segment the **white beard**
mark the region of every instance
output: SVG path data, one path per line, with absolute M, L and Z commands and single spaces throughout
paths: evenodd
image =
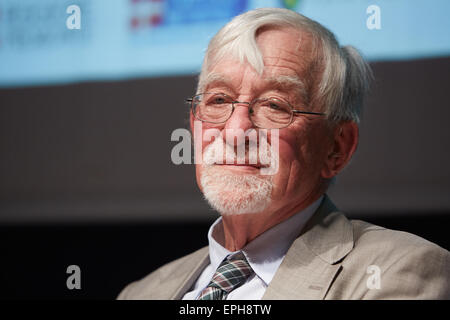
M 235 157 L 233 149 L 228 147 L 221 139 L 215 139 L 204 151 L 204 161 L 202 173 L 200 180 L 204 196 L 211 207 L 223 215 L 228 215 L 258 213 L 266 209 L 271 202 L 271 196 L 273 185 L 273 176 L 261 176 L 254 174 L 246 173 L 238 173 L 214 164 L 215 162 L 224 156 L 217 151 L 226 149 L 226 158 Z

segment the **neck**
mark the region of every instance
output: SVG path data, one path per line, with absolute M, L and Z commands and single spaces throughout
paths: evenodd
M 222 214 L 225 248 L 230 251 L 235 251 L 240 250 L 257 237 L 269 229 L 282 222 L 299 212 L 305 209 L 320 197 L 323 194 L 319 194 L 294 205 L 282 206 L 284 207 L 276 209 L 271 206 L 266 210 L 260 213 L 240 214 L 236 215 Z

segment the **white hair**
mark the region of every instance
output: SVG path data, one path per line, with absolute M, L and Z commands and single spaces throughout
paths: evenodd
M 355 48 L 348 46 L 340 47 L 334 35 L 327 29 L 320 24 L 302 15 L 288 9 L 272 8 L 262 8 L 249 11 L 236 17 L 222 28 L 211 40 L 206 52 L 198 85 L 198 92 L 203 91 L 209 67 L 224 57 L 232 56 L 242 62 L 247 61 L 259 74 L 263 74 L 264 66 L 263 58 L 256 41 L 257 32 L 264 27 L 291 27 L 303 33 L 305 32 L 311 35 L 313 43 L 313 54 L 317 57 L 312 63 L 316 84 L 310 98 L 316 104 L 326 113 L 329 120 L 333 123 L 350 120 L 359 123 L 360 116 L 362 109 L 363 99 L 367 91 L 369 82 L 371 78 L 371 69 Z

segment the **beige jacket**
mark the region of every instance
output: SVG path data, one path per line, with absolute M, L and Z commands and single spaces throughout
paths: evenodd
M 450 299 L 450 252 L 420 237 L 404 232 L 390 230 L 361 221 L 347 219 L 326 196 L 323 202 L 305 228 L 303 232 L 293 243 L 264 294 L 263 299 Z M 134 282 L 125 287 L 119 295 L 117 299 L 180 299 L 193 285 L 205 267 L 209 264 L 208 246 L 163 266 L 142 279 Z

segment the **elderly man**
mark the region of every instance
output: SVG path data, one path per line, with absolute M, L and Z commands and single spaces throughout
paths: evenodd
M 221 133 L 214 138 L 193 135 L 203 157 L 196 165 L 197 182 L 206 199 L 222 216 L 211 226 L 208 236 L 210 245 L 164 266 L 146 277 L 127 286 L 119 295 L 119 299 L 423 299 L 450 299 L 450 252 L 412 234 L 390 230 L 361 221 L 348 220 L 332 203 L 325 193 L 334 178 L 349 162 L 358 145 L 358 125 L 362 102 L 370 75 L 369 68 L 353 47 L 340 47 L 332 34 L 321 25 L 295 12 L 283 9 L 266 8 L 250 11 L 235 18 L 220 30 L 210 43 L 204 61 L 196 94 L 191 100 L 191 128 L 200 123 L 202 136 L 211 129 Z M 251 163 L 250 135 L 244 134 L 253 129 L 258 132 L 267 131 L 267 144 L 253 141 L 258 149 L 277 144 L 266 153 L 277 164 L 272 172 L 262 172 L 267 166 L 260 157 Z M 235 153 L 240 145 L 244 145 L 244 161 L 228 161 L 229 155 Z

